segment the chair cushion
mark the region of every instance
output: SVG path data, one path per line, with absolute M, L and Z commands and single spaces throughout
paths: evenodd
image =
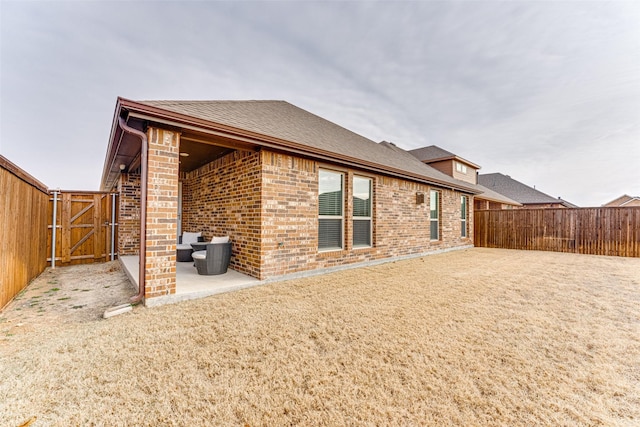
M 192 257 L 194 260 L 197 259 L 202 259 L 200 260 L 206 259 L 206 250 L 201 250 L 203 251 L 197 251 L 192 253 Z
M 219 237 L 214 236 L 211 241 L 211 243 L 228 243 L 229 241 L 229 236 L 225 236 Z
M 177 244 L 176 247 L 177 250 L 181 250 L 192 249 L 192 246 L 189 244 Z
M 184 232 L 182 236 L 182 244 L 198 243 L 198 237 L 202 236 L 201 235 L 201 232 Z

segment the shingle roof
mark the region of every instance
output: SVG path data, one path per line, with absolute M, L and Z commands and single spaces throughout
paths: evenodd
M 488 200 L 493 202 L 497 202 L 510 205 L 520 206 L 522 204 L 506 196 L 496 192 L 490 189 L 479 184 L 475 185 L 482 193 L 475 196 L 478 199 L 483 199 Z
M 478 183 L 483 186 L 498 193 L 502 194 L 520 203 L 525 204 L 554 203 L 560 203 L 559 200 L 513 179 L 509 176 L 498 173 L 492 173 L 490 174 L 482 174 L 478 175 Z
M 443 149 L 435 145 L 423 147 L 407 151 L 410 153 L 421 161 L 425 163 L 429 163 L 443 160 L 454 159 L 464 162 L 478 169 L 481 167 L 465 159 L 460 157 L 453 153 Z
M 475 191 L 474 187 L 451 177 L 423 163 L 403 150 L 394 150 L 383 144 L 379 144 L 338 125 L 284 101 L 135 101 L 138 103 L 207 121 L 302 145 L 331 154 L 339 154 L 353 159 L 388 167 L 422 177 L 426 180 L 445 184 L 460 189 Z
M 422 147 L 417 149 L 409 150 L 409 152 L 423 162 L 426 161 L 439 159 L 452 158 L 456 155 L 435 145 L 430 146 Z

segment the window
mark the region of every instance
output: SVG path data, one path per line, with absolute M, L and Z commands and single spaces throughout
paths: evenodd
M 456 162 L 456 171 L 459 172 L 466 174 L 467 173 L 467 169 L 466 165 L 462 164 L 463 163 Z
M 372 200 L 371 194 L 372 192 L 372 179 L 354 176 L 353 181 L 353 247 L 368 247 L 372 246 L 372 216 L 371 212 Z
M 465 196 L 461 196 L 461 237 L 467 237 L 467 197 Z
M 439 215 L 440 205 L 439 196 L 439 192 L 431 189 L 430 194 L 430 240 L 439 240 Z
M 343 174 L 341 173 L 324 170 L 319 170 L 319 215 L 318 238 L 318 246 L 319 250 L 333 250 L 342 249 L 343 245 Z

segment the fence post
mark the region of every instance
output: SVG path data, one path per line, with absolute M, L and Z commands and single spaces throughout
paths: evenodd
M 54 198 L 53 199 L 53 215 L 52 228 L 51 261 L 51 265 L 52 269 L 55 269 L 55 265 L 56 243 L 56 238 L 57 216 L 57 198 L 59 190 L 54 190 L 53 193 Z
M 111 251 L 110 260 L 113 261 L 114 259 L 114 253 L 115 231 L 115 203 L 116 193 L 112 193 L 111 204 L 112 209 L 111 210 Z

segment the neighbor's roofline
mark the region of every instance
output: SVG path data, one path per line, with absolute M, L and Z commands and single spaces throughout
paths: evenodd
M 454 155 L 424 160 L 420 160 L 424 163 L 432 163 L 441 161 L 452 160 L 457 160 L 457 161 L 465 163 L 470 166 L 476 169 L 481 169 L 481 166 L 478 165 L 461 157 L 454 154 Z
M 118 97 L 112 126 L 103 175 L 102 186 L 110 168 L 109 160 L 113 158 L 117 149 L 114 145 L 114 138 L 118 128 L 117 119 L 123 110 L 129 111 L 129 116 L 181 127 L 190 127 L 216 134 L 221 132 L 225 135 L 266 147 L 319 158 L 323 160 L 361 167 L 375 171 L 384 173 L 445 188 L 450 188 L 477 195 L 479 191 L 474 188 L 442 181 L 352 157 L 338 154 L 294 142 L 198 118 Z

